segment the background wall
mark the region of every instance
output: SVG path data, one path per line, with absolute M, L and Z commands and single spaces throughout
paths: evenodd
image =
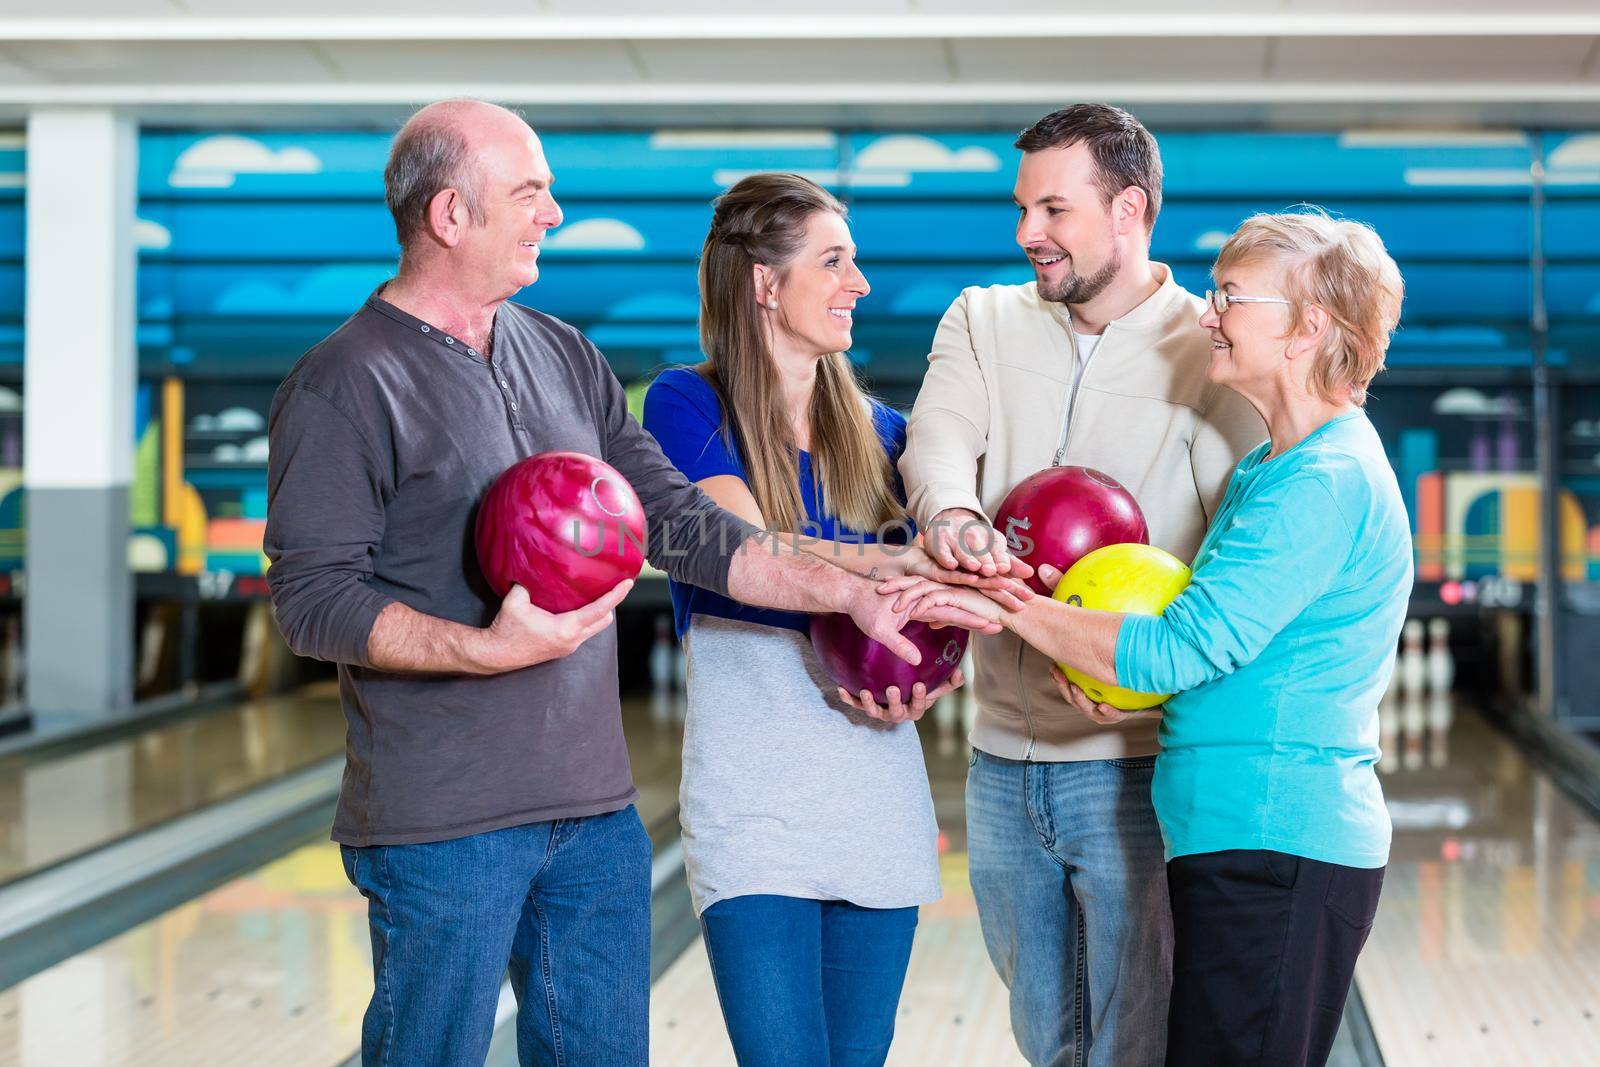
M 1600 588 L 1600 197 L 1600 132 L 1157 132 L 1166 166 L 1165 202 L 1152 249 L 1191 291 L 1205 290 L 1213 253 L 1244 215 L 1308 201 L 1375 225 L 1400 263 L 1408 285 L 1404 320 L 1369 408 L 1389 447 L 1418 530 L 1418 612 L 1468 612 L 1478 600 L 1526 609 L 1538 567 L 1539 505 L 1532 414 L 1533 346 L 1542 342 L 1563 387 L 1558 432 L 1568 493 L 1561 506 L 1564 574 L 1580 599 Z M 381 192 L 389 131 L 146 130 L 140 138 L 138 236 L 139 397 L 132 553 L 145 597 L 254 598 L 265 594 L 260 535 L 265 516 L 265 416 L 274 389 L 293 362 L 392 274 L 397 250 Z M 854 357 L 876 391 L 903 407 L 913 400 L 937 318 L 963 286 L 1027 281 L 1032 275 L 1013 241 L 1011 130 L 801 130 L 555 131 L 544 136 L 567 221 L 546 239 L 542 280 L 517 298 L 580 325 L 638 394 L 654 369 L 698 359 L 695 263 L 714 195 L 746 173 L 770 169 L 797 170 L 832 188 L 846 201 L 872 292 L 858 311 Z M 0 138 L 0 574 L 21 568 L 20 418 L 13 394 L 20 380 L 23 198 L 20 136 Z M 1536 305 L 1544 304 L 1549 331 L 1536 335 Z

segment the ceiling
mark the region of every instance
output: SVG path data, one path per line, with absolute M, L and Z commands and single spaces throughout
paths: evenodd
M 44 19 L 36 0 L 0 0 L 0 119 L 43 105 L 114 105 L 147 121 L 388 124 L 421 101 L 469 94 L 531 109 L 542 124 L 639 125 L 667 122 L 1013 123 L 1073 99 L 1121 102 L 1161 124 L 1338 125 L 1366 122 L 1594 124 L 1600 113 L 1600 5 L 1593 0 L 1530 0 L 1509 13 L 1503 0 L 1125 0 L 1109 5 L 1044 0 L 809 0 L 804 16 L 752 13 L 752 5 L 721 0 L 676 0 L 665 17 L 659 0 L 450 0 L 448 18 L 436 0 L 53 0 Z

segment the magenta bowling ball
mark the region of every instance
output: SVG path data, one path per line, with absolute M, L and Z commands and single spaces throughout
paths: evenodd
M 645 521 L 640 501 L 626 478 L 602 460 L 577 452 L 544 452 L 524 459 L 505 470 L 489 488 L 479 508 L 474 536 L 480 569 L 497 596 L 504 597 L 513 583 L 524 586 L 534 604 L 552 613 L 567 612 L 594 601 L 622 580 L 637 577 L 644 561 Z
M 1006 539 L 1011 554 L 1037 569 L 1047 563 L 1063 573 L 1086 554 L 1109 544 L 1148 543 L 1148 527 L 1136 500 L 1121 484 L 1102 472 L 1081 466 L 1050 467 L 1019 482 L 1007 496 L 996 514 L 996 528 Z M 1036 575 L 1027 582 L 1037 592 L 1047 596 L 1051 592 Z
M 915 667 L 899 657 L 886 646 L 865 634 L 848 614 L 822 614 L 811 617 L 810 632 L 813 647 L 826 672 L 837 683 L 853 695 L 868 689 L 879 704 L 887 704 L 886 690 L 892 686 L 899 688 L 902 700 L 909 702 L 914 684 L 921 681 L 930 692 L 945 682 L 961 663 L 971 632 L 957 627 L 934 628 L 924 622 L 907 622 L 901 633 L 918 647 L 922 656 L 922 663 Z

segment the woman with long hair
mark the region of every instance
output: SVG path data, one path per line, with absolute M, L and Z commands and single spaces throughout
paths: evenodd
M 880 1065 L 887 1055 L 919 906 L 940 896 L 934 813 L 914 720 L 938 697 L 963 683 L 959 673 L 934 692 L 890 693 L 886 708 L 857 693 L 858 710 L 825 675 L 808 641 L 808 617 L 745 607 L 699 587 L 672 584 L 677 631 L 686 648 L 689 681 L 680 810 L 687 871 L 725 1019 L 739 1062 L 745 1065 Z M 1001 598 L 1026 595 L 1015 578 L 946 574 L 904 533 L 909 529 L 895 466 L 905 440 L 905 417 L 862 392 L 848 360 L 854 308 L 868 293 L 841 203 L 815 183 L 791 174 L 760 174 L 743 179 L 718 198 L 700 262 L 702 365 L 663 372 L 647 392 L 644 422 L 670 459 L 720 505 L 778 536 L 794 536 L 835 564 L 885 579 L 909 575 L 984 586 Z

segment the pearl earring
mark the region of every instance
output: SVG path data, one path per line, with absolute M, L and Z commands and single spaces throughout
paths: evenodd
M 767 303 L 767 307 L 772 310 L 776 310 L 778 307 L 778 302 L 775 300 L 771 300 Z

